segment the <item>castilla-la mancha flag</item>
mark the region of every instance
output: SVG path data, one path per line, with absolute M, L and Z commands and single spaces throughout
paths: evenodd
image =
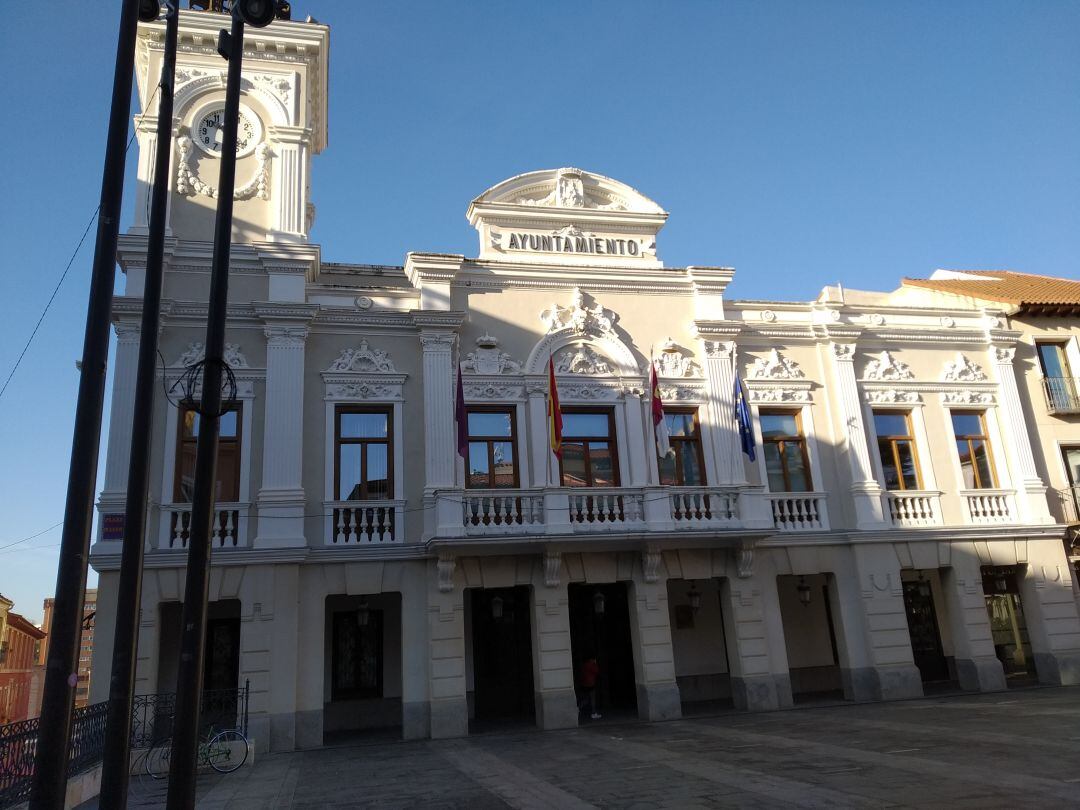
M 547 410 L 549 433 L 549 441 L 552 452 L 561 459 L 562 429 L 562 416 L 553 364 L 553 359 L 549 357 L 549 370 L 547 405 Z
M 658 376 L 654 365 L 650 362 L 651 376 L 650 374 L 651 406 L 657 451 L 660 458 L 664 458 L 672 454 L 669 432 L 666 422 L 658 381 Z

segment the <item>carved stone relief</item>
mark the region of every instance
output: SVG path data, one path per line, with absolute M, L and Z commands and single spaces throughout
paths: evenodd
M 978 382 L 987 380 L 987 375 L 979 365 L 971 361 L 962 353 L 957 353 L 955 360 L 947 362 L 944 367 L 942 380 L 953 382 Z
M 583 344 L 568 347 L 557 354 L 554 363 L 554 369 L 557 374 L 609 375 L 614 373 L 611 364 L 590 346 Z
M 396 369 L 390 357 L 386 351 L 377 349 L 371 349 L 367 340 L 365 338 L 356 349 L 344 349 L 341 354 L 328 368 L 328 372 L 388 373 L 395 373 Z
M 568 328 L 578 335 L 592 334 L 602 336 L 613 332 L 616 315 L 598 304 L 590 308 L 586 305 L 583 294 L 579 288 L 574 288 L 571 306 L 567 308 L 555 303 L 541 314 L 541 320 L 547 327 L 548 334 Z
M 490 335 L 484 335 L 476 339 L 477 350 L 468 353 L 465 360 L 461 362 L 461 370 L 471 373 L 489 375 L 521 373 L 521 364 L 513 360 L 509 354 L 498 349 L 498 339 Z
M 749 376 L 753 379 L 795 379 L 802 378 L 806 376 L 797 363 L 784 356 L 778 350 L 772 349 L 767 357 L 756 360 L 751 367 Z
M 882 351 L 876 358 L 868 363 L 863 377 L 868 380 L 904 380 L 913 379 L 914 375 L 907 364 L 897 359 L 888 351 Z

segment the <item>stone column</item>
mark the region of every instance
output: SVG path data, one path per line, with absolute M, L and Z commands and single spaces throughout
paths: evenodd
M 712 453 L 706 453 L 706 466 L 710 481 L 714 481 L 721 486 L 736 486 L 745 485 L 747 481 L 734 410 L 734 385 L 736 344 L 732 341 L 702 340 L 705 359 L 704 365 L 709 403 L 704 410 L 712 427 L 713 442 Z
M 993 366 L 1001 397 L 1001 428 L 1007 456 L 1014 471 L 1013 482 L 1017 492 L 1016 501 L 1021 521 L 1028 523 L 1049 524 L 1054 522 L 1049 512 L 1046 494 L 1047 488 L 1037 472 L 1029 434 L 1018 389 L 1013 361 L 1016 349 L 1012 346 L 997 345 L 992 348 Z
M 157 117 L 155 109 L 154 113 L 147 113 L 135 116 L 135 132 L 139 145 L 138 152 L 137 181 L 133 214 L 132 232 L 144 234 L 148 233 L 150 201 L 153 186 L 157 147 Z
M 263 330 L 267 340 L 266 378 L 263 429 L 263 470 L 262 485 L 258 493 L 258 531 L 256 547 L 285 547 L 306 545 L 304 522 L 305 496 L 302 481 L 302 451 L 305 341 L 308 334 L 306 326 L 293 323 L 269 322 Z
M 410 564 L 402 571 L 401 596 L 402 625 L 401 630 L 402 666 L 402 726 L 404 739 L 421 739 L 431 736 L 431 723 L 429 701 L 429 679 L 427 671 L 429 650 L 428 637 L 428 598 L 429 580 L 427 568 L 422 565 Z
M 271 159 L 271 199 L 273 206 L 272 225 L 266 241 L 279 242 L 299 242 L 308 240 L 308 206 L 310 130 L 303 127 L 273 126 L 268 129 L 273 145 L 273 155 Z
M 442 738 L 468 735 L 468 714 L 465 661 L 465 641 L 463 589 L 456 581 L 456 561 L 451 556 L 443 556 L 432 564 L 431 578 L 436 586 L 429 590 L 428 609 L 428 659 L 431 738 Z
M 668 606 L 666 576 L 659 575 L 662 564 L 660 551 L 646 550 L 642 556 L 642 578 L 631 581 L 628 592 L 639 718 L 650 720 L 678 719 L 681 715 L 681 700 L 676 678 Z
M 552 455 L 549 444 L 546 404 L 546 384 L 541 381 L 530 381 L 528 385 L 528 403 L 527 408 L 529 429 L 526 434 L 529 447 L 531 482 L 532 487 L 544 487 L 558 484 L 550 480 L 550 467 Z
M 328 665 L 327 635 L 330 631 L 328 626 L 326 606 L 327 587 L 322 566 L 302 566 L 300 570 L 300 589 L 298 594 L 297 619 L 298 627 L 305 628 L 298 635 L 293 647 L 296 658 L 297 681 L 296 696 L 296 749 L 312 749 L 322 747 L 324 730 L 324 706 L 330 696 L 326 691 L 325 671 Z
M 268 706 L 270 725 L 270 751 L 292 751 L 297 746 L 297 720 L 298 670 L 296 651 L 300 636 L 298 616 L 299 593 L 299 564 L 265 566 L 261 574 L 264 579 L 263 590 L 271 593 L 271 620 L 267 622 L 269 671 L 268 676 Z
M 113 384 L 109 431 L 103 486 L 100 494 L 99 509 L 102 513 L 124 513 L 132 434 L 132 426 L 141 326 L 136 322 L 123 322 L 115 325 L 117 341 L 112 370 Z M 148 520 L 148 535 L 151 526 Z
M 578 708 L 574 684 L 567 586 L 561 579 L 561 555 L 557 552 L 544 552 L 544 584 L 533 584 L 532 650 L 536 717 L 539 727 L 545 729 L 574 727 L 578 725 Z
M 651 423 L 650 415 L 649 426 L 646 430 L 642 394 L 641 390 L 628 391 L 624 396 L 627 431 L 626 441 L 628 468 L 630 476 L 629 486 L 639 487 L 649 484 L 650 473 L 649 453 L 656 454 L 656 448 Z
M 792 705 L 789 669 L 782 636 L 782 627 L 776 627 L 770 616 L 779 616 L 778 596 L 776 592 L 776 577 L 765 571 L 757 570 L 744 577 L 722 579 L 720 584 L 725 638 L 727 643 L 732 695 L 735 708 L 752 711 L 768 711 Z
M 1028 540 L 1027 545 L 1028 561 L 1019 582 L 1024 613 L 1039 683 L 1051 685 L 1080 685 L 1080 620 L 1072 593 L 1072 572 L 1060 541 L 1052 538 L 1044 540 Z
M 921 675 L 914 662 L 903 596 L 899 564 L 891 545 L 852 545 L 849 554 L 837 555 L 838 566 L 830 583 L 836 590 L 830 596 L 835 631 L 841 654 L 841 674 L 846 698 L 856 700 L 888 700 L 923 696 Z
M 996 656 L 983 590 L 979 560 L 973 544 L 956 542 L 951 545 L 951 566 L 940 570 L 947 617 L 953 642 L 957 678 L 962 689 L 974 691 L 998 691 L 1007 688 L 1003 667 Z
M 854 344 L 832 342 L 829 347 L 833 370 L 837 385 L 837 397 L 844 436 L 843 454 L 848 463 L 852 481 L 850 487 L 855 509 L 857 529 L 879 528 L 886 524 L 882 502 L 883 492 L 873 473 L 866 436 L 866 432 L 853 363 L 855 350 Z
M 423 329 L 420 335 L 423 357 L 423 382 L 424 392 L 426 489 L 455 488 L 456 437 L 454 420 L 455 382 L 452 358 L 455 334 L 449 331 L 430 329 Z

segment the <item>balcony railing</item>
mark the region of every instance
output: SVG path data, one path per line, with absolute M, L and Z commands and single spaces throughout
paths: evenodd
M 908 491 L 891 491 L 886 493 L 889 517 L 893 525 L 899 527 L 914 527 L 943 525 L 940 497 L 940 492 L 906 490 Z
M 1064 523 L 1071 525 L 1080 523 L 1080 485 L 1077 485 L 1056 490 L 1059 508 L 1059 513 Z
M 1070 377 L 1042 377 L 1042 384 L 1049 414 L 1075 414 L 1080 413 L 1080 378 Z
M 960 493 L 966 508 L 969 523 L 979 525 L 1007 524 L 1015 522 L 1017 513 L 1014 502 L 1013 492 L 1009 490 L 984 490 L 967 490 Z
M 544 494 L 522 490 L 466 490 L 463 497 L 463 516 L 465 531 L 468 535 L 518 534 L 533 531 L 542 532 L 544 523 Z
M 770 493 L 766 495 L 770 503 L 774 526 L 779 531 L 785 533 L 828 530 L 829 526 L 826 509 L 824 493 Z
M 629 529 L 635 525 L 644 526 L 644 492 L 640 489 L 618 488 L 568 488 L 570 521 L 575 531 L 610 531 L 616 526 L 618 530 Z
M 211 542 L 214 549 L 242 548 L 247 546 L 247 520 L 249 513 L 249 503 L 229 503 L 216 504 L 215 517 L 211 533 Z M 163 527 L 161 547 L 168 549 L 187 549 L 191 531 L 191 504 L 166 504 L 162 511 Z
M 738 507 L 739 495 L 737 491 L 713 488 L 689 487 L 669 488 L 671 518 L 677 528 L 704 528 L 737 524 L 739 520 L 739 511 Z
M 404 536 L 402 517 L 404 502 L 399 500 L 369 500 L 365 501 L 341 501 L 325 502 L 324 507 L 329 515 L 329 528 L 325 537 L 325 545 L 330 546 L 365 546 L 390 544 L 403 542 Z

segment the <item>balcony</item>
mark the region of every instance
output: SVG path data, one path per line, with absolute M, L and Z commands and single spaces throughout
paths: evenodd
M 1048 413 L 1053 415 L 1070 414 L 1080 414 L 1080 379 L 1072 377 L 1042 377 L 1042 385 L 1047 405 Z
M 211 534 L 212 549 L 247 548 L 247 521 L 249 514 L 249 504 L 224 502 L 216 505 L 215 518 Z M 162 508 L 163 530 L 161 534 L 161 549 L 187 549 L 191 531 L 191 503 L 165 504 Z
M 1080 524 L 1080 485 L 1056 489 L 1058 505 L 1058 511 L 1063 523 L 1072 526 Z
M 886 492 L 887 512 L 892 525 L 901 528 L 933 526 L 943 525 L 940 492 L 907 490 Z
M 403 522 L 404 500 L 368 500 L 364 501 L 332 501 L 324 503 L 324 509 L 328 515 L 328 526 L 324 539 L 324 545 L 332 547 L 366 547 L 402 543 L 405 537 Z
M 812 493 L 768 493 L 766 497 L 770 504 L 774 527 L 781 533 L 792 533 L 828 530 L 829 524 L 827 514 L 825 493 L 814 492 Z
M 1013 490 L 1000 490 L 982 489 L 961 491 L 960 495 L 964 502 L 969 524 L 978 525 L 990 525 L 1007 524 L 1016 522 L 1018 513 L 1015 506 Z

